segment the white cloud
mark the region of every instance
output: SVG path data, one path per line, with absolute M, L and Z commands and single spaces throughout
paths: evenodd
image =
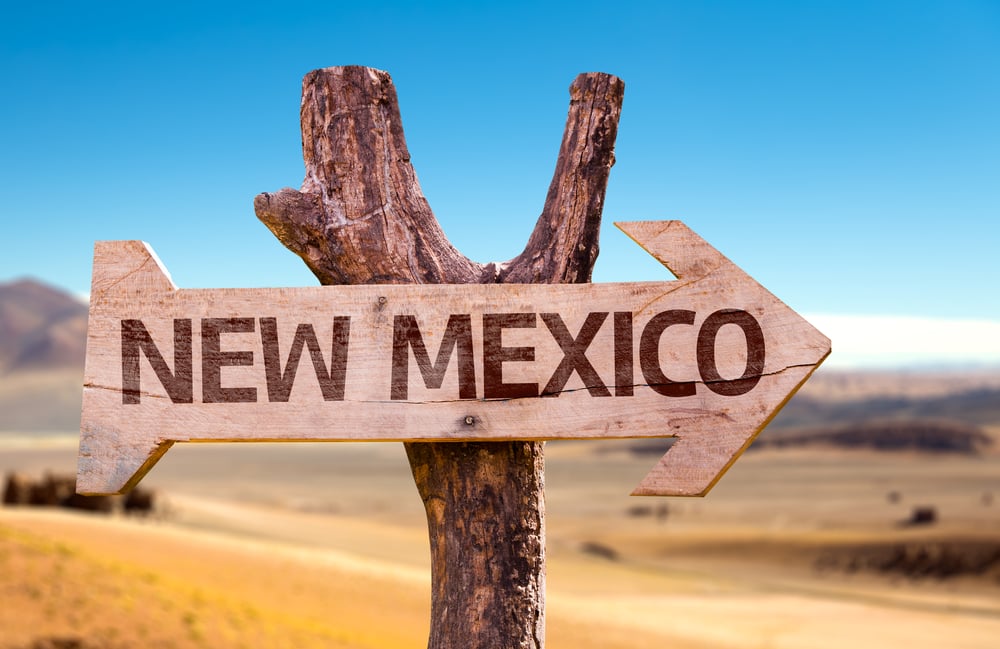
M 1000 321 L 963 319 L 946 319 L 899 316 L 871 316 L 812 314 L 804 317 L 832 340 L 833 352 L 823 365 L 833 367 L 901 367 L 924 366 L 987 365 L 1000 364 Z

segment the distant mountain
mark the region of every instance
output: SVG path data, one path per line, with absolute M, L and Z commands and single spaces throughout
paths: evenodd
M 31 279 L 26 279 L 0 285 L 0 375 L 41 370 L 70 369 L 82 369 L 85 355 L 87 316 L 87 306 L 71 294 Z
M 1000 389 L 992 387 L 970 388 L 953 394 L 925 396 L 872 395 L 846 399 L 830 400 L 817 395 L 800 394 L 791 400 L 772 422 L 768 430 L 799 429 L 822 425 L 850 423 L 854 424 L 886 419 L 911 421 L 926 420 L 949 421 L 979 426 L 1000 426 Z
M 938 421 L 933 419 L 868 421 L 802 430 L 790 429 L 767 429 L 750 448 L 756 450 L 767 448 L 788 448 L 806 446 L 832 446 L 850 449 L 867 449 L 881 451 L 913 451 L 929 453 L 946 453 L 970 455 L 979 455 L 994 446 L 994 439 L 977 426 L 951 421 Z
M 971 454 L 997 453 L 1000 446 L 1000 368 L 975 368 L 967 370 L 829 370 L 821 368 L 779 413 L 750 448 L 835 447 L 843 449 Z M 631 441 L 629 451 L 639 454 L 661 455 L 665 448 L 663 439 Z
M 34 432 L 39 431 L 72 432 L 78 429 L 86 342 L 87 306 L 74 296 L 60 289 L 29 279 L 0 284 L 0 431 Z

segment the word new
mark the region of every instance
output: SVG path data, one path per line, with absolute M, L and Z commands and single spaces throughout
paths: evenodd
M 482 313 L 482 398 L 507 399 L 558 396 L 575 371 L 592 397 L 612 397 L 612 390 L 604 383 L 587 354 L 598 331 L 610 317 L 613 336 L 614 397 L 633 397 L 636 384 L 633 312 L 590 312 L 576 335 L 572 334 L 558 313 Z M 259 332 L 268 402 L 288 402 L 303 352 L 307 350 L 324 400 L 344 401 L 348 372 L 351 316 L 335 316 L 328 364 L 312 324 L 298 324 L 283 366 L 276 317 L 201 318 L 200 323 L 201 357 L 201 400 L 205 403 L 258 402 L 257 387 L 223 387 L 221 368 L 228 366 L 254 366 L 254 351 L 223 351 L 221 341 L 224 334 Z M 477 399 L 477 373 L 471 314 L 450 314 L 433 362 L 415 315 L 395 315 L 393 321 L 390 372 L 386 384 L 389 400 L 408 399 L 411 353 L 427 389 L 440 389 L 453 358 L 457 359 L 458 399 Z M 743 396 L 758 384 L 765 364 L 765 345 L 762 327 L 749 312 L 736 309 L 721 309 L 710 314 L 700 325 L 694 356 L 704 385 L 716 395 Z M 193 319 L 173 319 L 173 367 L 172 371 L 142 320 L 121 319 L 122 404 L 141 403 L 140 354 L 144 356 L 173 403 L 194 402 L 193 344 Z M 695 396 L 697 388 L 695 381 L 676 381 L 667 377 L 661 366 L 660 340 L 669 327 L 695 325 L 695 311 L 674 308 L 655 315 L 646 322 L 639 335 L 638 355 L 643 384 L 664 397 Z M 537 328 L 540 319 L 563 355 L 548 381 L 541 388 L 537 382 L 509 382 L 504 379 L 505 364 L 535 362 L 534 346 L 503 346 L 503 330 Z M 721 328 L 733 324 L 742 330 L 746 343 L 746 365 L 741 377 L 724 380 L 716 364 L 716 338 Z

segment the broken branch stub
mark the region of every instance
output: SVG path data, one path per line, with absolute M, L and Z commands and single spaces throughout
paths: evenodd
M 462 256 L 447 240 L 422 193 L 405 142 L 395 90 L 388 73 L 370 68 L 345 67 L 314 70 L 304 78 L 301 111 L 303 154 L 306 170 L 301 190 L 283 189 L 275 194 L 258 194 L 254 203 L 256 214 L 283 244 L 302 259 L 323 284 L 444 283 L 469 283 L 480 278 L 484 267 Z
M 611 168 L 614 163 L 614 148 L 625 86 L 621 80 L 609 74 L 580 74 L 570 87 L 571 101 L 555 171 L 549 187 L 543 210 L 523 252 L 505 265 L 498 278 L 502 283 L 580 283 L 589 281 L 598 255 L 599 232 L 606 188 Z

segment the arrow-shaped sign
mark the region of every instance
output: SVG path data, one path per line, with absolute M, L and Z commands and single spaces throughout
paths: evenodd
M 371 285 L 268 289 L 177 289 L 149 246 L 139 241 L 100 242 L 95 246 L 77 485 L 80 493 L 117 493 L 134 486 L 174 442 L 292 441 L 450 441 L 676 437 L 680 438 L 633 492 L 638 495 L 704 495 L 831 351 L 829 340 L 679 221 L 619 223 L 615 224 L 675 274 L 678 281 L 603 284 Z

